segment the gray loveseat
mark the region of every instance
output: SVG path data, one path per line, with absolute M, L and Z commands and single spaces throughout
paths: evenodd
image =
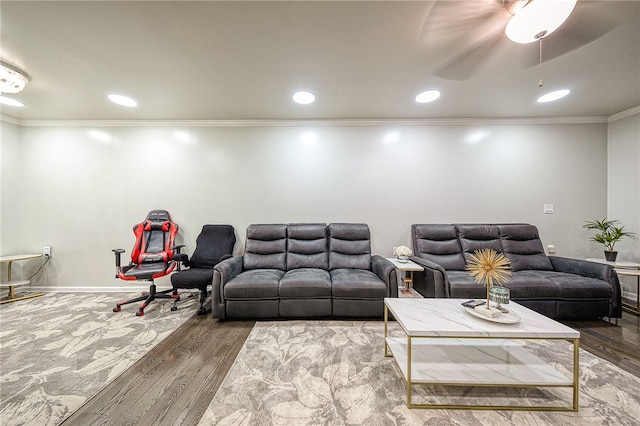
M 365 224 L 332 223 L 328 225 L 322 224 L 253 224 L 247 228 L 244 254 L 223 261 L 215 267 L 213 281 L 212 312 L 214 318 L 226 319 L 237 318 L 319 318 L 336 317 L 381 318 L 383 314 L 383 298 L 388 297 L 397 297 L 396 271 L 392 263 L 379 255 L 371 255 L 369 227 Z
M 546 255 L 536 227 L 528 224 L 413 224 L 412 229 L 412 242 L 415 255 L 411 259 L 425 268 L 425 273 L 414 273 L 414 288 L 426 297 L 475 298 L 486 298 L 486 291 L 482 285 L 474 282 L 465 269 L 469 254 L 479 249 L 490 248 L 503 253 L 511 261 L 512 275 L 506 286 L 510 289 L 513 300 L 549 317 L 558 319 L 619 318 L 622 314 L 620 286 L 617 275 L 611 266 L 580 260 Z

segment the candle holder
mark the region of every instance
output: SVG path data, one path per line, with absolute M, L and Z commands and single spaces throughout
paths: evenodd
M 509 304 L 510 300 L 510 291 L 508 288 L 499 286 L 492 286 L 489 291 L 489 296 L 490 300 L 496 303 L 496 309 L 498 309 L 503 313 L 509 313 L 508 309 L 504 308 L 501 304 Z

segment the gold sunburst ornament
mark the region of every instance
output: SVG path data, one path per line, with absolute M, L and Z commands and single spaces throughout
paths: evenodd
M 494 285 L 502 286 L 507 282 L 511 274 L 511 269 L 510 262 L 502 253 L 498 253 L 495 249 L 488 249 L 477 250 L 469 256 L 469 260 L 466 266 L 466 270 L 476 283 L 480 283 L 485 285 L 487 293 L 487 302 L 486 309 L 490 310 L 489 299 L 490 288 Z

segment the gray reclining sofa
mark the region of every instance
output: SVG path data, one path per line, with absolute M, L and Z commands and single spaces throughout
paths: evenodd
M 212 305 L 213 318 L 227 319 L 238 318 L 319 318 L 338 317 L 381 318 L 383 314 L 383 298 L 388 297 L 397 297 L 396 271 L 392 263 L 378 255 L 371 255 L 369 227 L 365 224 L 333 223 L 328 225 L 322 224 L 253 224 L 247 228 L 244 254 L 220 262 L 214 269 Z
M 618 318 L 622 316 L 621 293 L 617 275 L 611 266 L 582 260 L 546 255 L 536 227 L 529 224 L 413 224 L 412 229 L 412 240 L 414 255 L 410 259 L 425 268 L 425 273 L 414 273 L 414 288 L 425 297 L 476 298 L 486 298 L 486 289 L 474 281 L 465 270 L 469 254 L 479 249 L 490 248 L 503 253 L 511 261 L 512 275 L 506 286 L 511 290 L 511 299 L 546 316 L 557 319 Z

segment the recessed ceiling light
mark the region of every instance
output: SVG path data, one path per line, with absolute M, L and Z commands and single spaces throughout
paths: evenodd
M 0 104 L 17 107 L 22 107 L 25 105 L 21 102 L 4 96 L 0 96 Z
M 554 101 L 562 98 L 566 96 L 570 93 L 570 90 L 566 89 L 561 89 L 563 90 L 559 90 L 551 92 L 539 97 L 537 101 L 541 103 L 544 103 Z
M 419 103 L 428 103 L 434 101 L 440 97 L 440 91 L 436 90 L 429 90 L 420 93 L 416 96 L 415 101 Z
M 109 94 L 108 97 L 111 101 L 119 105 L 127 107 L 135 107 L 139 104 L 133 99 L 129 97 L 123 95 L 115 94 Z
M 315 100 L 315 96 L 313 93 L 306 91 L 300 91 L 295 93 L 294 93 L 292 97 L 295 102 L 299 104 L 309 104 L 314 102 Z

